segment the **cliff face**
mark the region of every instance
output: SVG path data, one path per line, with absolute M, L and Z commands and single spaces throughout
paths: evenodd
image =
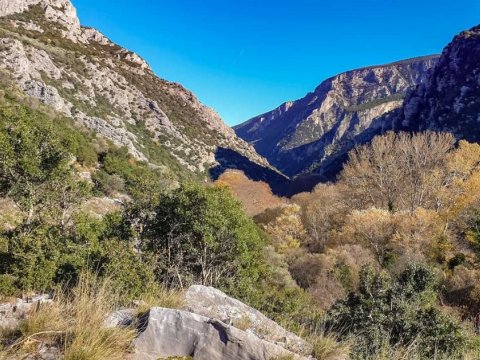
M 254 148 L 236 136 L 233 130 L 226 125 L 214 111 L 201 104 L 193 94 L 181 86 L 158 78 L 143 59 L 136 54 L 113 43 L 98 31 L 81 26 L 74 7 L 68 0 L 9 0 L 0 2 L 0 73 L 24 92 L 118 145 L 126 146 L 137 159 L 147 161 L 155 165 L 174 163 L 189 171 L 202 174 L 213 168 L 213 176 L 228 168 L 239 168 L 253 164 L 259 167 L 259 177 L 267 179 L 271 177 L 283 182 L 284 177 L 270 167 L 267 161 L 256 153 Z M 244 161 L 239 165 L 236 158 L 226 158 L 222 155 L 227 150 Z
M 426 130 L 445 131 L 453 133 L 457 138 L 476 142 L 480 141 L 480 26 L 475 27 L 456 36 L 453 40 L 444 50 L 429 79 L 411 94 L 406 101 L 401 115 L 396 125 L 398 128 L 419 131 Z
M 316 173 L 330 179 L 341 164 L 340 160 L 356 143 L 369 141 L 374 135 L 391 128 L 391 113 L 400 108 L 407 93 L 417 85 L 425 81 L 430 70 L 437 61 L 437 56 L 421 57 L 382 66 L 376 66 L 350 71 L 331 78 L 323 82 L 311 93 L 299 100 L 286 103 L 274 110 L 254 118 L 234 128 L 237 135 L 252 144 L 259 153 L 267 158 L 269 162 L 286 174 L 292 176 L 300 174 Z

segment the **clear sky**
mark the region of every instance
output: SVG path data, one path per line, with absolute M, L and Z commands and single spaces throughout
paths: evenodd
M 264 0 L 73 0 L 83 25 L 97 28 L 115 42 L 136 52 L 146 59 L 159 76 L 168 80 L 179 82 L 192 91 L 206 104 L 214 108 L 228 124 L 234 125 L 274 108 L 285 101 L 300 98 L 313 89 L 323 80 L 340 72 L 360 67 L 385 63 L 417 56 L 440 53 L 442 49 L 458 32 L 480 24 L 480 0 Z

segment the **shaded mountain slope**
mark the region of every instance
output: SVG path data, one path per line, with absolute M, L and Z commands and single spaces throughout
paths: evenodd
M 475 142 L 480 141 L 480 25 L 458 34 L 444 50 L 428 81 L 418 87 L 416 91 L 412 92 L 406 101 L 401 115 L 396 124 L 396 128 L 418 131 L 426 130 L 445 131 L 453 133 L 457 138 Z

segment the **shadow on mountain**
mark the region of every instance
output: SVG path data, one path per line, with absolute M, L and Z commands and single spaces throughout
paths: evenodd
M 226 170 L 234 169 L 243 171 L 250 180 L 266 182 L 271 187 L 273 194 L 280 196 L 291 196 L 292 187 L 291 189 L 292 183 L 288 177 L 272 169 L 253 162 L 241 154 L 231 149 L 220 147 L 218 147 L 215 153 L 215 159 L 219 164 L 209 170 L 210 175 L 213 180 L 217 180 Z
M 294 183 L 303 178 L 306 178 L 292 188 L 297 192 L 312 190 L 317 183 L 336 182 L 340 174 L 349 157 L 349 152 L 356 147 L 370 143 L 374 137 L 384 134 L 388 131 L 400 131 L 394 127 L 394 121 L 400 115 L 399 109 L 395 109 L 380 116 L 372 120 L 370 126 L 366 129 L 352 137 L 335 139 L 336 150 L 331 153 L 327 156 L 324 151 L 313 152 L 313 154 L 309 155 L 310 147 L 317 147 L 324 150 L 324 144 L 333 142 L 333 138 L 338 129 L 334 128 L 317 141 L 296 148 L 296 157 L 304 159 L 307 163 L 311 162 L 310 168 L 301 170 L 306 175 L 300 175 L 293 179 Z M 294 162 L 287 158 L 282 161 L 289 162 Z M 322 159 L 315 163 L 315 158 Z M 357 123 L 352 121 L 353 126 Z

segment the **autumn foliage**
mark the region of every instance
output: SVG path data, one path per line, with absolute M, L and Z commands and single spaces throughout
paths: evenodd
M 416 134 L 390 132 L 373 140 L 370 144 L 359 146 L 353 150 L 337 182 L 330 184 L 320 184 L 310 193 L 301 193 L 290 199 L 291 204 L 275 210 L 270 210 L 256 217 L 257 221 L 271 237 L 274 244 L 289 266 L 289 270 L 296 283 L 315 297 L 319 306 L 326 311 L 350 293 L 355 295 L 359 290 L 361 273 L 365 266 L 388 275 L 394 279 L 406 271 L 411 264 L 422 264 L 431 268 L 438 281 L 434 304 L 442 313 L 454 314 L 474 328 L 480 330 L 480 181 L 480 145 L 464 141 L 456 142 L 451 134 L 428 132 Z
M 264 182 L 250 180 L 241 170 L 229 170 L 224 172 L 215 183 L 218 186 L 226 186 L 231 190 L 233 194 L 243 205 L 245 211 L 248 215 L 253 216 L 259 214 L 267 209 L 277 207 L 283 204 L 284 200 L 274 195 L 268 184 Z

